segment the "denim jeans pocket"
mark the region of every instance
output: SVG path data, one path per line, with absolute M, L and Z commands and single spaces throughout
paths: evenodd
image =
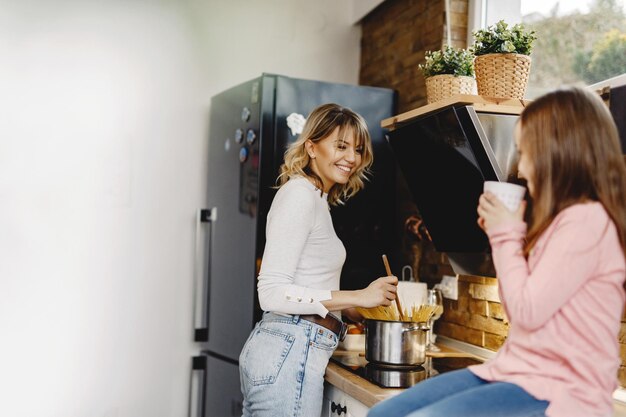
M 338 339 L 335 333 L 327 329 L 320 327 L 314 326 L 313 329 L 316 332 L 312 338 L 312 346 L 325 350 L 331 351 L 335 350 L 338 344 Z
M 252 385 L 256 385 L 271 384 L 275 382 L 295 340 L 294 336 L 274 329 L 265 328 L 261 326 L 254 330 L 254 334 L 247 343 L 245 347 L 245 352 L 242 352 L 243 362 L 242 370 L 245 375 Z

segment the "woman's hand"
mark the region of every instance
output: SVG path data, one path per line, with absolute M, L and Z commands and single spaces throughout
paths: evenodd
M 491 229 L 500 225 L 514 221 L 523 220 L 524 213 L 526 206 L 526 202 L 524 199 L 515 213 L 507 209 L 501 201 L 492 193 L 487 191 L 480 196 L 478 208 L 477 210 L 479 215 L 478 222 L 479 227 L 486 232 Z
M 398 278 L 394 276 L 387 276 L 379 278 L 371 283 L 367 288 L 360 290 L 359 304 L 361 307 L 368 308 L 376 307 L 382 305 L 387 306 L 391 305 L 391 302 L 396 298 Z

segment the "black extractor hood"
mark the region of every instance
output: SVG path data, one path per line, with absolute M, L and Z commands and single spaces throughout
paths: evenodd
M 513 136 L 515 124 L 526 102 L 519 100 L 492 100 L 476 96 L 460 95 L 410 111 L 383 121 L 382 126 L 389 129 L 388 138 L 413 200 L 423 219 L 437 251 L 446 253 L 456 273 L 468 275 L 495 276 L 488 239 L 483 231 L 477 226 L 477 211 L 478 199 L 482 192 L 484 182 L 489 180 L 517 182 L 517 155 Z

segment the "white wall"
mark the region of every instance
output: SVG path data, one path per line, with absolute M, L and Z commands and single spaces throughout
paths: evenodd
M 374 9 L 378 6 L 384 2 L 384 0 L 351 0 L 351 20 L 353 23 L 357 23 Z
M 257 1 L 233 0 L 107 0 L 0 0 L 0 417 L 92 417 L 186 416 L 190 357 L 197 348 L 191 341 L 194 221 L 195 209 L 205 205 L 208 98 L 232 85 L 260 75 L 262 71 L 314 79 L 355 83 L 358 78 L 360 29 L 350 25 L 350 5 L 348 1 L 269 0 Z
M 212 95 L 233 85 L 259 76 L 261 72 L 276 73 L 294 77 L 357 84 L 360 59 L 360 27 L 351 25 L 352 2 L 360 0 L 261 0 L 191 0 L 193 4 L 190 11 L 197 37 L 201 40 L 198 49 L 207 70 L 203 75 L 208 82 L 208 92 Z

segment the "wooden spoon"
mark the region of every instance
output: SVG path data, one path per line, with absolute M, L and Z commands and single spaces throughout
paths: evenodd
M 402 308 L 400 303 L 398 294 L 396 294 L 396 296 L 395 300 L 396 306 L 399 312 L 400 320 L 402 321 L 406 321 L 406 320 L 404 316 Z M 392 273 L 389 264 L 388 260 L 385 254 L 383 254 L 382 257 L 385 266 L 386 272 L 388 276 L 392 276 Z

